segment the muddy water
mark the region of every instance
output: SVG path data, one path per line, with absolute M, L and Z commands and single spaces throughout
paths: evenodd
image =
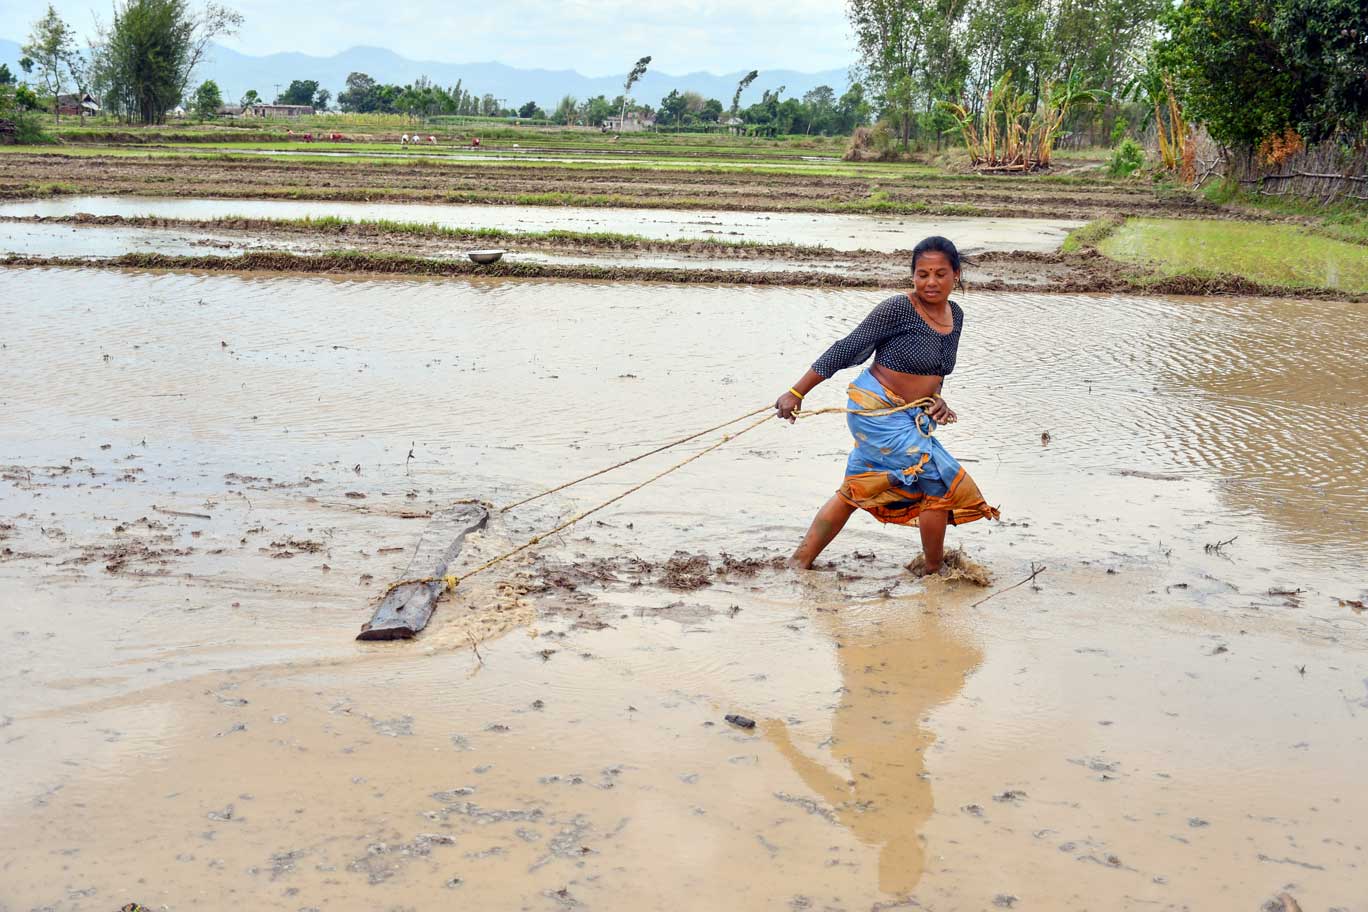
M 307 252 L 354 249 L 356 245 L 345 238 L 317 237 L 304 241 L 274 235 L 268 240 L 256 240 L 194 229 L 58 224 L 0 220 L 0 255 L 101 259 L 136 253 L 152 253 L 170 256 L 234 256 L 256 250 Z M 559 265 L 591 265 L 670 269 L 717 269 L 758 272 L 797 271 L 848 274 L 859 268 L 849 261 L 802 261 L 769 258 L 754 260 L 700 256 L 637 255 L 598 250 L 592 255 L 574 255 L 516 250 L 506 252 L 504 259 Z M 440 259 L 466 259 L 472 243 L 432 247 L 421 251 L 422 256 Z
M 204 231 L 187 232 L 168 229 L 88 226 L 0 221 L 0 255 L 106 258 L 131 253 L 153 253 L 171 256 L 237 255 L 255 249 L 293 249 L 300 245 L 274 238 L 269 245 Z
M 983 250 L 1057 250 L 1069 230 L 1083 222 L 1055 219 L 941 217 L 924 219 L 896 216 L 684 211 L 659 209 L 499 206 L 182 198 L 72 196 L 48 199 L 0 202 L 0 216 L 63 216 L 84 213 L 95 215 L 148 216 L 199 220 L 233 216 L 282 219 L 325 216 L 361 220 L 388 220 L 468 228 L 489 228 L 526 232 L 560 230 L 628 233 L 655 239 L 694 238 L 828 246 L 840 250 L 868 249 L 886 251 L 909 249 L 928 234 L 950 235 L 965 253 Z
M 628 267 L 670 269 L 712 269 L 745 272 L 773 272 L 796 271 L 837 275 L 847 275 L 869 268 L 863 264 L 839 260 L 816 261 L 774 258 L 756 259 L 710 257 L 705 254 L 691 255 L 632 254 L 609 251 L 595 251 L 592 255 L 513 251 L 506 255 L 508 259 L 553 264 L 588 264 L 612 267 Z M 902 270 L 910 274 L 907 265 L 903 263 Z
M 1363 905 L 1361 756 L 1368 745 L 1368 618 L 1338 601 L 1365 597 L 1364 361 L 1333 357 L 1368 347 L 1361 307 L 1318 304 L 1318 321 L 1301 320 L 1296 302 L 965 295 L 969 323 L 948 395 L 963 420 L 942 433 L 1006 520 L 951 532 L 1005 586 L 1044 563 L 1040 578 L 975 607 L 983 591 L 907 578 L 913 535 L 857 517 L 830 553 L 836 569 L 811 574 L 712 572 L 704 589 L 677 590 L 631 572 L 627 556 L 658 563 L 677 551 L 762 557 L 784 553 L 838 478 L 848 435 L 834 418 L 763 427 L 541 547 L 538 558 L 465 582 L 416 642 L 361 645 L 350 640 L 383 582 L 402 573 L 434 507 L 470 495 L 505 502 L 768 400 L 879 296 L 783 289 L 306 279 L 13 270 L 0 272 L 0 612 L 0 907 L 108 910 L 131 900 L 174 908 L 433 908 L 453 901 L 479 908 L 866 908 L 905 900 L 936 908 L 1254 908 L 1286 888 L 1308 909 Z M 502 516 L 462 556 L 476 562 L 669 463 L 659 459 Z M 751 732 L 726 725 L 730 711 L 759 720 Z M 833 383 L 811 405 L 839 403 Z

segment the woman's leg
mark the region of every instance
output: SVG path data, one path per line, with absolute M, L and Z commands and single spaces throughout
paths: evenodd
M 944 554 L 944 546 L 945 532 L 950 512 L 946 510 L 924 510 L 919 514 L 918 523 L 924 555 L 924 570 L 927 575 L 938 573 L 941 567 Z
M 788 562 L 790 566 L 808 570 L 818 556 L 842 529 L 856 508 L 851 505 L 838 495 L 833 495 L 817 514 L 800 544 Z

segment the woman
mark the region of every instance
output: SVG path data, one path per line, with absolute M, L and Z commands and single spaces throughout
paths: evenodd
M 820 510 L 789 563 L 807 569 L 835 537 L 857 507 L 865 509 L 882 522 L 919 526 L 926 574 L 941 574 L 946 526 L 999 516 L 983 499 L 979 488 L 932 434 L 938 424 L 953 424 L 958 418 L 941 396 L 943 381 L 954 369 L 963 320 L 963 310 L 948 297 L 960 277 L 960 255 L 952 242 L 936 235 L 918 243 L 912 252 L 913 292 L 887 298 L 848 336 L 832 345 L 775 404 L 779 416 L 793 422 L 806 394 L 840 370 L 863 362 L 873 352 L 875 361 L 848 387 L 849 409 L 888 409 L 925 399 L 927 404 L 881 416 L 850 414 L 847 421 L 855 440 L 842 487 Z

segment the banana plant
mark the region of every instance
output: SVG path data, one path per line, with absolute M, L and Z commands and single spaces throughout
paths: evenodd
M 1034 140 L 1033 158 L 1040 167 L 1050 166 L 1054 146 L 1071 109 L 1077 105 L 1100 103 L 1107 95 L 1101 89 L 1085 88 L 1077 72 L 1071 69 L 1063 81 L 1046 83 L 1036 112 L 1032 116 L 1032 129 Z
M 1154 61 L 1143 61 L 1136 59 L 1142 65 L 1137 74 L 1122 88 L 1121 98 L 1143 102 L 1152 112 L 1161 161 L 1166 170 L 1178 172 L 1183 162 L 1187 144 L 1191 141 L 1189 127 L 1184 118 L 1171 75 L 1162 71 Z

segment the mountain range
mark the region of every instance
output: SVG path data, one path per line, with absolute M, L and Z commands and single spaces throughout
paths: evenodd
M 345 78 L 352 72 L 364 72 L 380 82 L 406 85 L 422 75 L 447 88 L 461 79 L 463 87 L 478 94 L 490 93 L 514 108 L 531 99 L 549 111 L 566 94 L 582 100 L 602 93 L 610 99 L 622 93 L 623 76 L 588 77 L 571 70 L 522 69 L 495 62 L 455 63 L 410 60 L 390 50 L 373 47 L 354 47 L 327 58 L 295 53 L 279 53 L 255 57 L 216 44 L 192 81 L 215 80 L 227 101 L 239 98 L 249 89 L 255 89 L 264 98 L 271 98 L 294 79 L 313 79 L 336 95 L 345 88 Z M 631 91 L 635 99 L 655 106 L 672 90 L 693 90 L 729 105 L 737 84 L 747 70 L 724 74 L 701 72 L 675 75 L 649 70 Z M 822 84 L 832 87 L 839 96 L 850 83 L 846 69 L 806 73 L 789 70 L 764 71 L 742 96 L 742 106 L 759 100 L 763 91 L 784 88 L 783 97 L 796 97 Z M 19 43 L 0 39 L 0 60 L 18 75 Z

